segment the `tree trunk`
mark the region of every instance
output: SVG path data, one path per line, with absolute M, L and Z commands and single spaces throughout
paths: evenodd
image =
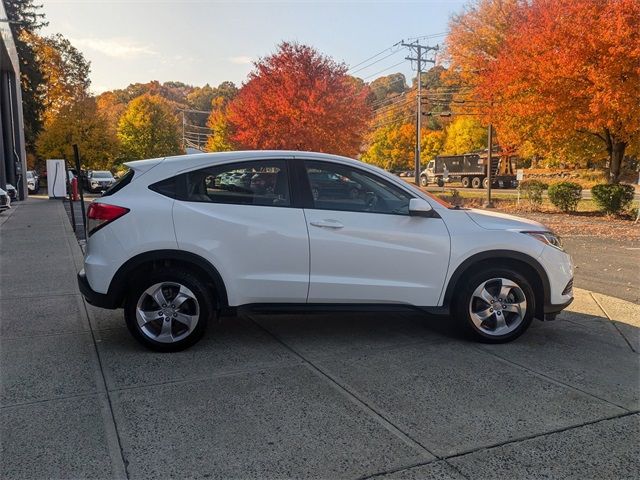
M 618 183 L 621 171 L 621 167 L 624 159 L 624 153 L 628 143 L 618 140 L 606 127 L 604 131 L 604 136 L 600 135 L 598 136 L 605 141 L 609 158 L 609 183 Z
M 621 168 L 624 159 L 624 155 L 627 144 L 626 142 L 617 141 L 613 138 L 612 144 L 612 148 L 610 153 L 609 166 L 609 183 L 618 183 L 620 178 Z

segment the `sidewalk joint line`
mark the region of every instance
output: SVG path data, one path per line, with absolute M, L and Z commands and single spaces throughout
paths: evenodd
M 617 325 L 617 322 L 612 319 L 612 318 L 593 294 L 593 292 L 589 291 L 589 294 L 606 316 L 610 322 L 616 330 L 625 341 L 633 353 L 637 353 L 636 351 L 624 334 L 621 331 Z
M 583 423 L 560 428 L 537 434 L 533 434 L 526 436 L 517 438 L 494 444 L 489 445 L 443 457 L 443 460 L 450 460 L 465 456 L 485 450 L 490 450 L 504 446 L 515 444 L 530 440 L 573 430 L 596 424 L 636 415 L 640 412 L 637 410 L 624 412 L 619 414 L 585 422 Z
M 255 320 L 250 314 L 248 318 L 256 325 L 272 337 L 285 348 L 301 359 L 303 363 L 322 377 L 329 381 L 336 389 L 344 394 L 367 412 L 387 429 L 390 433 L 394 434 L 405 443 L 410 446 L 430 455 L 437 459 L 441 458 L 409 435 L 366 402 L 348 388 L 336 380 L 335 378 L 301 354 L 295 349 L 286 343 L 275 334 Z
M 632 411 L 623 406 L 617 404 L 609 400 L 600 397 L 590 392 L 583 390 L 580 388 L 569 384 L 521 364 L 509 359 L 503 357 L 489 350 L 486 350 L 481 347 L 472 346 L 477 350 L 488 354 L 506 363 L 528 372 L 534 375 L 561 386 L 577 391 L 609 405 L 618 408 L 625 410 L 627 412 Z

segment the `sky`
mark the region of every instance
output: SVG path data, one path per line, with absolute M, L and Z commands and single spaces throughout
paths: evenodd
M 450 16 L 463 8 L 466 0 L 416 1 L 290 1 L 142 0 L 42 0 L 49 26 L 44 29 L 45 34 L 61 33 L 71 41 L 91 63 L 92 92 L 97 93 L 116 88 L 123 88 L 131 83 L 155 80 L 162 82 L 173 80 L 200 86 L 208 83 L 213 86 L 229 79 L 240 86 L 252 68 L 252 62 L 273 53 L 280 41 L 294 41 L 313 46 L 323 53 L 352 67 L 351 73 L 369 82 L 377 77 L 400 71 L 410 78 L 413 74 L 410 62 L 403 59 L 410 52 L 400 47 L 390 48 L 399 41 L 425 36 L 431 37 L 419 39 L 424 45 L 442 44 Z M 361 62 L 377 54 L 371 61 Z

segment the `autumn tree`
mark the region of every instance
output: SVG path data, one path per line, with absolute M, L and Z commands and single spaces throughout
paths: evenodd
M 459 116 L 448 126 L 447 131 L 446 141 L 444 145 L 444 152 L 450 155 L 465 154 L 477 150 L 486 148 L 487 142 L 487 129 L 481 125 L 480 121 L 476 117 L 464 116 Z
M 484 101 L 501 138 L 512 143 L 533 141 L 548 149 L 589 137 L 597 139 L 609 159 L 610 181 L 617 183 L 625 156 L 630 147 L 636 148 L 640 136 L 640 45 L 640 3 L 636 0 L 571 0 L 560 2 L 553 0 L 479 0 L 466 12 L 452 21 L 448 47 L 453 69 L 466 79 L 476 95 Z
M 159 96 L 149 95 L 143 95 L 131 101 L 118 123 L 117 135 L 121 145 L 121 150 L 124 158 L 129 160 L 151 158 L 179 154 L 181 151 L 179 130 L 174 111 L 169 101 Z
M 232 133 L 232 128 L 229 124 L 227 111 L 229 104 L 238 92 L 226 88 L 226 90 L 219 90 L 216 97 L 212 99 L 211 107 L 212 111 L 208 119 L 207 125 L 210 130 L 210 134 L 204 149 L 210 152 L 227 151 L 235 150 L 235 146 L 231 139 Z M 234 85 L 230 82 L 224 82 L 229 84 Z
M 90 78 L 89 80 L 90 64 L 85 59 L 81 52 L 74 47 L 66 38 L 59 34 L 46 37 L 42 37 L 35 34 L 26 34 L 36 54 L 44 80 L 41 92 L 41 101 L 43 105 L 42 119 L 45 125 L 54 120 L 59 112 L 66 106 L 72 105 L 85 99 L 89 94 Z
M 257 61 L 248 79 L 228 108 L 228 121 L 233 130 L 232 141 L 245 148 L 258 149 L 288 149 L 321 151 L 354 156 L 358 153 L 369 120 L 370 110 L 366 105 L 367 89 L 359 86 L 346 74 L 348 66 L 339 64 L 308 46 L 286 42 L 279 45 L 277 53 Z
M 90 97 L 70 105 L 64 105 L 54 118 L 48 123 L 38 137 L 36 145 L 38 155 L 43 158 L 73 158 L 72 144 L 78 144 L 84 166 L 94 169 L 106 169 L 111 168 L 116 160 L 117 150 L 117 140 L 114 133 L 109 131 L 107 119 L 98 112 L 95 99 Z
M 413 169 L 416 132 L 416 127 L 414 123 L 406 123 L 401 125 L 392 124 L 383 126 L 377 129 L 370 135 L 368 147 L 362 156 L 362 160 L 388 170 Z M 431 131 L 423 129 L 421 133 L 421 163 L 425 164 L 441 152 L 444 142 L 445 133 L 441 131 Z

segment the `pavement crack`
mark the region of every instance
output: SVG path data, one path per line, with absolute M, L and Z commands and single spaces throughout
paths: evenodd
M 616 321 L 610 316 L 603 306 L 593 294 L 593 292 L 589 292 L 589 294 L 611 323 L 619 334 L 624 340 L 633 353 L 637 353 L 633 346 L 619 328 Z

